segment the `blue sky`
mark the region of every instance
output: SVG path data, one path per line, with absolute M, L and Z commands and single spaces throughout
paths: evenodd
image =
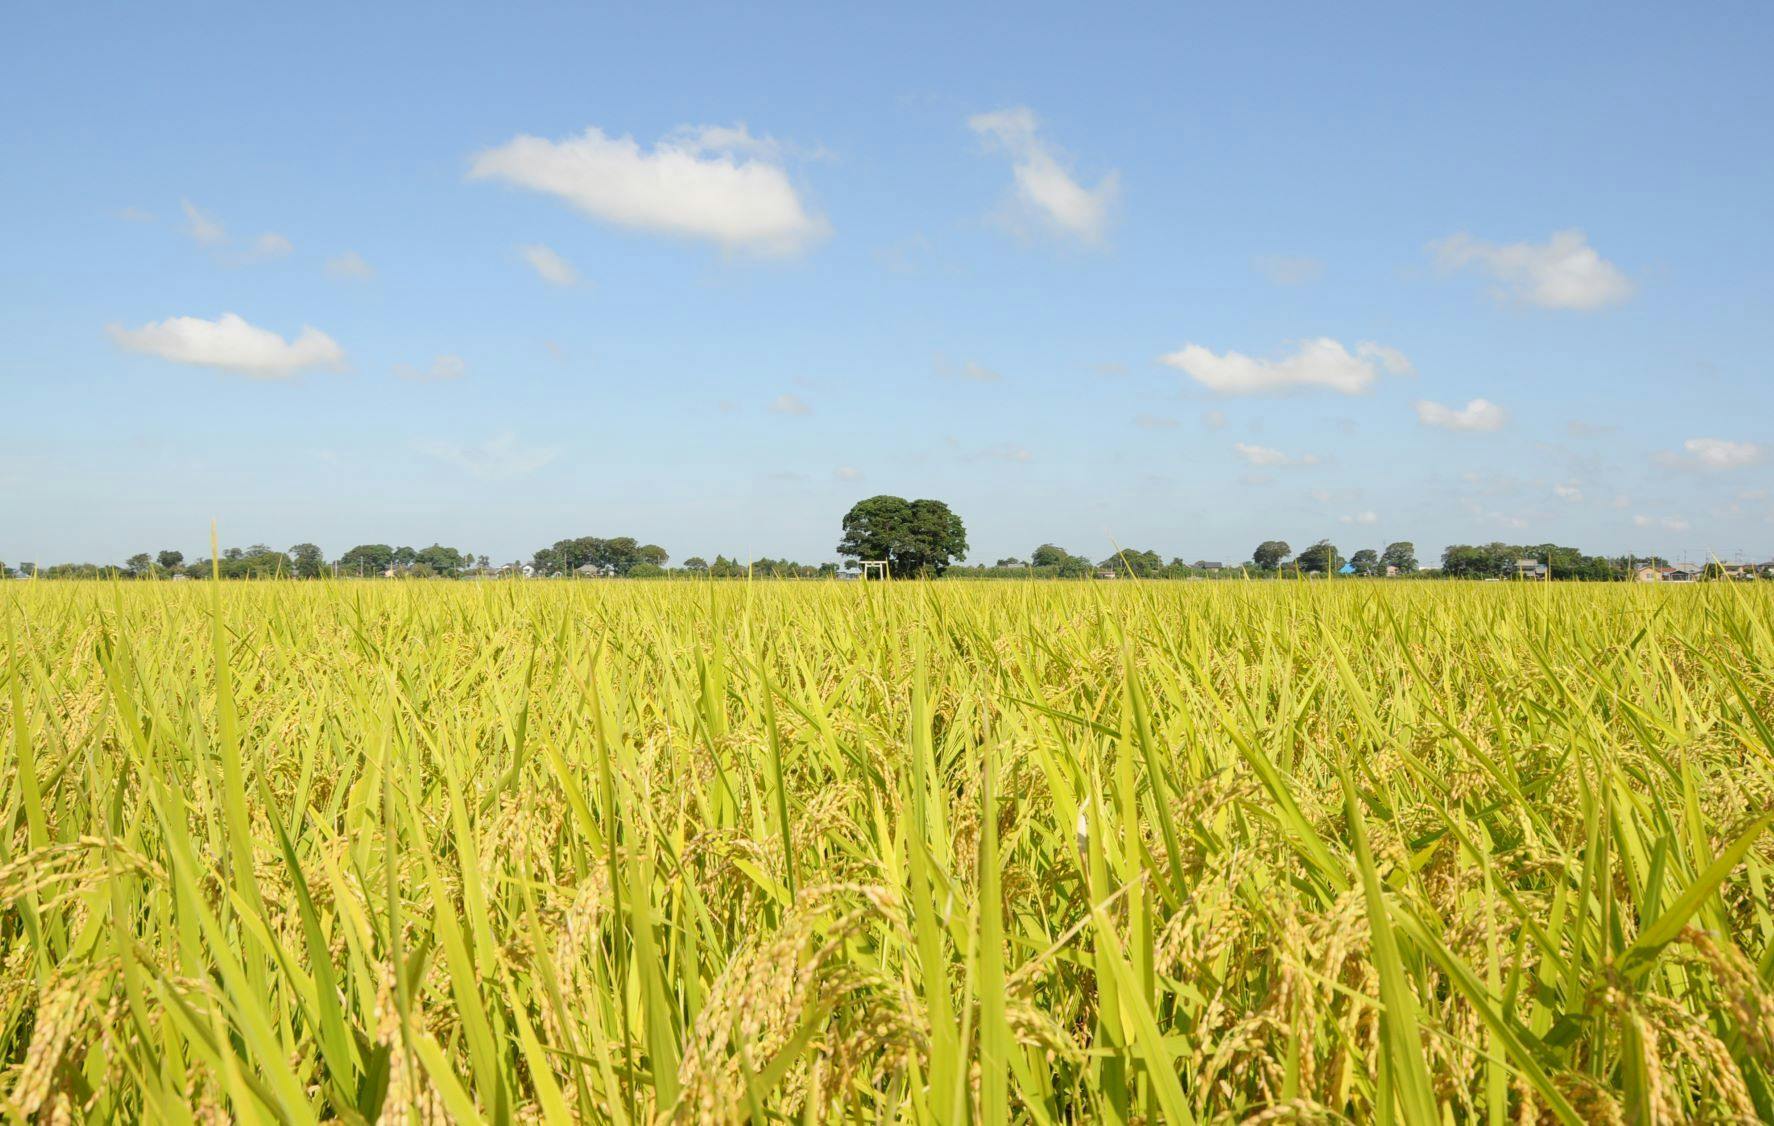
M 115 560 L 139 550 L 199 549 L 214 518 L 226 543 L 445 543 L 508 560 L 565 536 L 629 534 L 689 554 L 831 559 L 843 510 L 877 491 L 947 499 L 966 520 L 975 561 L 1026 553 L 1044 540 L 1099 557 L 1115 542 L 1188 558 L 1241 559 L 1263 538 L 1355 548 L 1408 537 L 1428 559 L 1450 542 L 1559 540 L 1599 551 L 1774 556 L 1774 403 L 1765 356 L 1774 317 L 1772 10 L 1764 6 L 1228 6 L 1087 12 L 1072 5 L 959 15 L 948 7 L 592 10 L 589 6 L 307 5 L 245 17 L 238 6 L 11 5 L 0 18 L 0 214 L 0 560 Z

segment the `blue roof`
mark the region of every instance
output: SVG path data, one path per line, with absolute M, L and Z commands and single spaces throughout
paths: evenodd
M 1338 573 L 1346 575 L 1355 573 L 1355 570 L 1352 564 L 1346 563 L 1339 569 Z

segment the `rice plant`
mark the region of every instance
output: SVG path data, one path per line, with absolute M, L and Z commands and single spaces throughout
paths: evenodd
M 1767 588 L 1403 583 L 14 583 L 0 594 L 4 828 L 0 838 L 0 1111 L 52 1121 L 1057 1121 L 1750 1122 L 1774 1113 L 1774 595 Z

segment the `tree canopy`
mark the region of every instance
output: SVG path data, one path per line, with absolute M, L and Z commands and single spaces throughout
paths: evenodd
M 1297 564 L 1302 571 L 1318 573 L 1329 573 L 1337 571 L 1345 562 L 1334 545 L 1327 540 L 1321 540 L 1299 553 Z
M 892 576 L 906 578 L 922 575 L 940 575 L 953 561 L 965 558 L 968 549 L 963 522 L 944 502 L 927 499 L 909 501 L 892 495 L 878 495 L 856 503 L 842 519 L 842 537 L 836 549 L 840 555 L 867 560 L 887 560 Z
M 1285 541 L 1269 540 L 1258 545 L 1252 555 L 1252 560 L 1256 567 L 1262 570 L 1274 570 L 1291 555 L 1292 549 Z

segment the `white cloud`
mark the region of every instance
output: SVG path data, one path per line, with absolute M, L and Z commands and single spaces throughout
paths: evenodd
M 267 329 L 256 327 L 233 313 L 225 313 L 215 322 L 193 317 L 172 317 L 131 331 L 115 324 L 106 328 L 113 341 L 127 350 L 157 356 L 173 362 L 216 368 L 261 379 L 286 379 L 308 368 L 341 368 L 345 362 L 342 348 L 325 333 L 306 325 L 292 342 Z
M 858 481 L 863 478 L 862 472 L 854 467 L 844 466 L 834 469 L 834 476 L 839 480 L 849 482 Z
M 129 222 L 146 223 L 154 222 L 156 218 L 154 214 L 136 206 L 129 205 L 115 212 L 115 217 L 121 220 Z
M 1143 413 L 1134 418 L 1134 424 L 1141 429 L 1172 429 L 1179 425 L 1178 420 L 1174 418 Z
M 1118 172 L 1108 171 L 1093 188 L 1085 188 L 1070 174 L 1062 155 L 1039 135 L 1039 122 L 1034 113 L 1024 106 L 970 116 L 968 126 L 991 145 L 1007 153 L 1012 158 L 1016 200 L 1022 209 L 1056 231 L 1088 243 L 1099 243 L 1107 228 L 1110 211 L 1119 193 Z
M 543 244 L 527 244 L 519 247 L 520 254 L 541 279 L 553 285 L 567 287 L 577 284 L 579 276 L 575 268 L 552 249 Z
M 1316 258 L 1301 256 L 1261 256 L 1254 260 L 1254 267 L 1275 285 L 1291 287 L 1306 285 L 1317 281 L 1324 275 L 1324 263 Z
M 1366 392 L 1378 378 L 1380 368 L 1392 374 L 1409 374 L 1413 369 L 1408 359 L 1395 349 L 1370 342 L 1359 343 L 1353 355 L 1335 339 L 1317 338 L 1302 341 L 1294 353 L 1279 360 L 1258 359 L 1232 350 L 1222 355 L 1194 343 L 1159 358 L 1161 363 L 1180 370 L 1207 388 L 1229 395 L 1279 393 L 1308 388 L 1323 388 L 1347 395 Z
M 1294 457 L 1274 448 L 1242 442 L 1235 442 L 1234 448 L 1241 458 L 1253 465 L 1267 467 L 1294 465 L 1310 465 L 1317 464 L 1319 459 L 1316 455 L 1310 454 Z
M 1685 519 L 1677 517 L 1654 517 L 1642 514 L 1633 516 L 1633 524 L 1640 528 L 1650 528 L 1654 527 L 1670 531 L 1687 531 L 1690 527 L 1689 522 Z
M 1585 235 L 1580 229 L 1555 232 L 1545 244 L 1520 243 L 1502 244 L 1486 243 L 1462 232 L 1430 244 L 1438 264 L 1447 271 L 1476 267 L 1497 281 L 1500 295 L 1546 309 L 1594 310 L 1626 300 L 1633 292 L 1633 284 L 1622 271 L 1589 246 Z
M 376 271 L 364 258 L 355 251 L 348 251 L 343 254 L 330 258 L 326 264 L 327 273 L 335 278 L 365 280 L 374 278 Z
M 504 431 L 483 442 L 471 445 L 451 441 L 423 439 L 414 441 L 413 449 L 454 466 L 472 476 L 485 480 L 506 480 L 531 474 L 555 460 L 560 451 L 551 447 L 523 447 L 512 432 Z
M 1579 484 L 1572 482 L 1554 484 L 1553 491 L 1556 497 L 1571 503 L 1581 503 L 1584 499 L 1584 494 Z
M 1351 525 L 1373 525 L 1378 523 L 1378 516 L 1376 512 L 1369 510 L 1355 514 L 1343 516 L 1339 518 L 1340 523 Z
M 293 250 L 293 246 L 287 238 L 277 233 L 267 232 L 255 240 L 248 256 L 253 259 L 275 258 L 285 256 Z
M 937 376 L 946 379 L 968 382 L 1000 382 L 1003 377 L 998 371 L 989 368 L 975 361 L 968 361 L 958 366 L 948 361 L 946 357 L 939 354 L 934 359 L 934 366 Z
M 1029 450 L 1019 444 L 1006 442 L 982 449 L 973 455 L 974 459 L 998 460 L 1024 464 L 1033 460 L 1033 455 Z
M 458 379 L 466 374 L 466 363 L 460 356 L 452 354 L 442 354 L 435 357 L 430 367 L 422 370 L 406 363 L 396 363 L 392 371 L 400 378 L 418 382 L 438 382 Z
M 1483 398 L 1474 398 L 1463 407 L 1452 407 L 1426 400 L 1417 400 L 1415 409 L 1421 423 L 1428 426 L 1460 431 L 1497 431 L 1507 422 L 1508 414 L 1503 408 Z
M 195 241 L 204 245 L 215 245 L 226 241 L 227 237 L 226 232 L 222 225 L 196 207 L 190 200 L 186 199 L 181 202 L 182 209 L 187 221 L 187 231 Z
M 769 410 L 774 413 L 792 416 L 804 416 L 812 414 L 811 406 L 792 393 L 783 393 L 776 397 L 769 406 Z
M 1224 412 L 1217 410 L 1204 411 L 1201 417 L 1202 422 L 1208 429 L 1217 430 L 1223 428 L 1227 423 L 1227 418 Z
M 469 175 L 473 179 L 493 179 L 555 196 L 594 218 L 628 228 L 710 240 L 726 248 L 769 254 L 794 254 L 828 232 L 826 220 L 810 214 L 781 164 L 773 142 L 759 141 L 741 127 L 685 127 L 658 141 L 649 152 L 629 137 L 608 137 L 598 127 L 559 141 L 524 135 L 474 156 Z
M 1759 443 L 1704 437 L 1686 440 L 1683 445 L 1684 454 L 1665 452 L 1659 454 L 1657 460 L 1666 465 L 1677 468 L 1698 468 L 1710 470 L 1724 470 L 1742 468 L 1760 462 L 1766 455 L 1766 448 Z
M 1613 425 L 1592 423 L 1584 420 L 1572 420 L 1567 423 L 1567 433 L 1574 438 L 1593 438 L 1607 435 L 1616 431 L 1618 427 Z
M 1402 352 L 1395 348 L 1368 341 L 1358 343 L 1356 353 L 1361 358 L 1378 363 L 1389 375 L 1416 375 L 1414 365 Z

